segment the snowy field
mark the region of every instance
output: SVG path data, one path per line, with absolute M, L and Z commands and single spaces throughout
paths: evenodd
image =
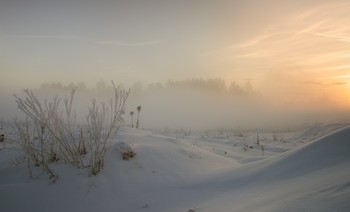
M 346 124 L 319 124 L 303 129 L 280 131 L 254 131 L 234 130 L 200 131 L 196 132 L 163 130 L 157 131 L 138 130 L 125 127 L 120 129 L 114 138 L 103 171 L 97 176 L 88 177 L 87 169 L 77 169 L 59 162 L 51 166 L 59 176 L 58 182 L 52 183 L 39 167 L 32 167 L 33 178 L 29 180 L 27 165 L 24 153 L 11 139 L 11 129 L 4 123 L 2 132 L 6 134 L 7 141 L 0 143 L 0 211 L 6 212 L 25 211 L 80 211 L 84 212 L 103 211 L 201 212 L 228 211 L 350 211 L 350 127 Z M 129 144 L 136 152 L 136 156 L 128 161 L 122 159 L 119 149 L 121 142 Z

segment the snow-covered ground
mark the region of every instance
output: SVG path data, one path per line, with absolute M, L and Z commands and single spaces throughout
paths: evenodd
M 111 150 L 107 157 L 104 170 L 96 177 L 88 177 L 88 170 L 72 168 L 59 162 L 52 166 L 60 179 L 52 184 L 38 166 L 32 168 L 34 179 L 28 179 L 28 171 L 23 152 L 14 144 L 0 144 L 0 211 L 157 211 L 161 212 L 168 211 L 180 212 L 197 211 L 339 211 L 350 211 L 350 125 L 340 124 L 323 125 L 319 124 L 302 131 L 294 132 L 251 132 L 215 131 L 183 133 L 158 133 L 127 128 L 121 128 L 112 142 Z M 133 147 L 137 156 L 128 161 L 123 160 L 118 149 L 119 142 L 124 142 Z

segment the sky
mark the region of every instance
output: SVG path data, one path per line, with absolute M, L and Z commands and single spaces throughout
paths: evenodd
M 195 78 L 223 78 L 228 84 L 233 81 L 243 84 L 249 81 L 255 89 L 267 98 L 292 104 L 307 103 L 323 104 L 327 102 L 341 108 L 350 108 L 350 2 L 346 0 L 246 0 L 178 0 L 174 1 L 154 0 L 70 0 L 52 1 L 30 0 L 0 1 L 0 87 L 2 92 L 25 88 L 38 87 L 42 84 L 51 82 L 74 83 L 83 82 L 90 86 L 101 80 L 108 81 L 113 80 L 131 87 L 134 82 L 148 83 Z

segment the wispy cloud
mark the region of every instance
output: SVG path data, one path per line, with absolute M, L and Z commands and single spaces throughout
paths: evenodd
M 267 57 L 272 55 L 271 54 L 269 51 L 269 50 L 259 49 L 260 50 L 252 51 L 242 52 L 238 54 L 236 54 L 229 58 L 234 59 L 246 59 L 244 58 L 250 59 L 248 58 L 252 59 L 254 58 L 255 59 Z
M 57 40 L 76 41 L 80 41 L 97 44 L 102 45 L 116 46 L 125 47 L 137 47 L 155 45 L 160 44 L 165 42 L 161 40 L 153 40 L 147 41 L 135 42 L 119 40 L 109 40 L 93 39 L 82 37 L 77 36 L 57 35 L 7 35 L 6 37 L 24 38 L 35 39 L 53 39 Z
M 349 84 L 349 82 L 341 81 L 343 82 L 338 81 L 337 82 L 333 82 L 332 85 L 337 86 L 341 86 Z
M 24 34 L 22 35 L 1 35 L 7 37 L 20 38 L 37 39 L 47 39 L 64 40 L 81 40 L 88 41 L 90 42 L 94 40 L 84 38 L 77 36 L 59 35 L 30 35 Z
M 341 35 L 329 33 L 314 33 L 313 35 L 322 37 L 331 38 L 335 39 L 342 42 L 350 43 L 350 39 L 349 35 Z
M 346 69 L 350 70 L 350 64 L 345 64 L 347 65 L 343 65 L 332 67 L 335 69 Z
M 132 47 L 143 46 L 147 46 L 159 44 L 163 43 L 164 42 L 160 40 L 156 40 L 141 42 L 130 42 L 115 40 L 105 40 L 103 41 L 96 41 L 96 43 L 101 44 L 115 46 L 127 46 Z
M 321 55 L 327 55 L 327 60 L 339 60 L 339 56 L 345 58 L 338 53 L 350 54 L 350 24 L 349 19 L 350 3 L 345 2 L 343 3 L 335 2 L 319 6 L 315 8 L 311 8 L 289 18 L 282 22 L 267 26 L 263 32 L 245 41 L 231 45 L 231 52 L 224 48 L 225 54 L 232 53 L 232 59 L 241 59 L 239 58 L 252 59 L 263 58 L 275 60 L 279 58 L 283 60 L 287 59 L 309 64 L 311 60 L 315 62 Z M 318 60 L 321 64 L 323 60 Z
M 269 38 L 270 38 L 275 34 L 268 31 L 270 30 L 266 30 L 263 34 L 257 36 L 251 39 L 238 44 L 232 46 L 232 48 L 245 48 L 254 46 L 262 42 L 263 42 Z

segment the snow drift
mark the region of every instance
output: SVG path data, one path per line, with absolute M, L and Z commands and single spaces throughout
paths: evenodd
M 116 145 L 112 150 L 107 158 L 105 170 L 98 177 L 86 177 L 86 169 L 78 170 L 58 164 L 55 168 L 60 175 L 59 182 L 50 185 L 45 176 L 37 172 L 37 179 L 27 180 L 25 163 L 16 168 L 8 163 L 22 154 L 15 148 L 7 148 L 0 151 L 0 211 L 139 211 L 247 211 L 347 211 L 350 207 L 350 127 L 345 127 L 297 149 L 287 152 L 282 155 L 264 160 L 241 165 L 237 162 L 191 144 L 172 138 L 155 135 L 149 132 L 123 128 L 114 141 Z M 126 142 L 135 149 L 137 153 L 136 157 L 129 161 L 122 160 L 118 146 L 119 141 Z
M 347 211 L 350 206 L 350 128 L 346 127 L 338 131 L 325 136 L 296 150 L 293 150 L 277 158 L 273 158 L 269 160 L 255 163 L 230 171 L 215 181 L 217 190 L 226 191 L 214 199 L 205 200 L 211 204 L 203 203 L 208 211 L 214 210 L 225 211 Z

